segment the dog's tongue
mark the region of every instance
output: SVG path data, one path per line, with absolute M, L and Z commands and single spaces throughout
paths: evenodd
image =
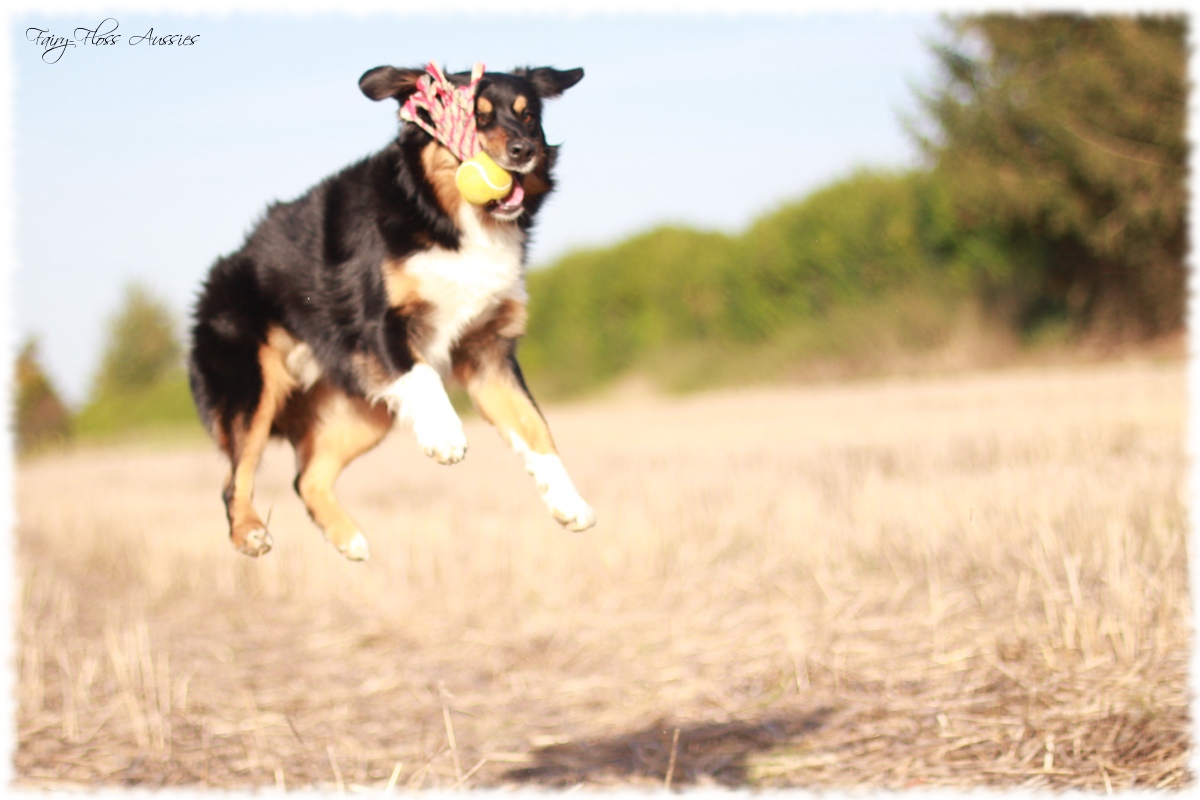
M 524 192 L 522 182 L 519 177 L 514 175 L 513 178 L 513 187 L 508 195 L 499 201 L 500 208 L 504 210 L 510 210 L 521 206 L 524 196 Z

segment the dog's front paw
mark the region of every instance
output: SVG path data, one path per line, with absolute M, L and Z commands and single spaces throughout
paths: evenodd
M 551 489 L 543 493 L 543 498 L 550 510 L 552 517 L 568 529 L 576 532 L 586 530 L 596 523 L 595 512 L 572 487 L 568 486 L 569 491 Z
M 446 410 L 450 413 L 440 414 L 427 414 L 414 421 L 413 429 L 419 445 L 425 454 L 442 464 L 455 464 L 463 459 L 467 449 L 467 443 L 461 421 L 451 408 Z
M 538 489 L 552 516 L 559 522 L 572 531 L 582 531 L 595 525 L 595 512 L 579 494 L 557 455 L 526 453 L 526 470 L 533 476 Z
M 384 401 L 403 423 L 411 427 L 422 451 L 428 456 L 443 464 L 452 464 L 462 460 L 467 450 L 467 444 L 461 421 L 452 406 L 437 372 L 428 364 L 420 363 L 380 393 L 378 398 Z

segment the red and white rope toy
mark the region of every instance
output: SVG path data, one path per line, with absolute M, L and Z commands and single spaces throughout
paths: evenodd
M 436 62 L 432 61 L 426 66 L 426 74 L 418 78 L 416 91 L 406 100 L 398 113 L 401 119 L 415 123 L 448 148 L 461 162 L 477 156 L 481 149 L 478 139 L 475 122 L 475 90 L 485 70 L 484 64 L 476 63 L 472 69 L 471 78 L 466 86 L 456 87 L 447 78 Z M 424 109 L 432 120 L 433 126 L 429 125 L 418 113 L 418 109 Z
M 456 184 L 462 197 L 470 203 L 481 206 L 493 201 L 501 203 L 493 213 L 519 215 L 524 194 L 523 186 L 490 158 L 480 145 L 475 120 L 475 92 L 486 67 L 481 63 L 475 63 L 468 83 L 461 87 L 454 86 L 446 77 L 436 62 L 432 61 L 426 66 L 426 73 L 417 80 L 416 89 L 401 107 L 400 117 L 419 126 L 444 145 L 462 162 L 456 173 Z M 432 121 L 432 126 L 421 117 L 419 110 L 425 110 Z

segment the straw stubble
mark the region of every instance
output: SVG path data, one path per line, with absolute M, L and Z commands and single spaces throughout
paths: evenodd
M 548 519 L 516 457 L 479 420 L 467 420 L 471 457 L 450 470 L 422 459 L 405 431 L 350 467 L 337 489 L 371 541 L 372 561 L 349 564 L 320 538 L 291 489 L 291 456 L 280 446 L 268 450 L 255 501 L 270 516 L 276 549 L 255 561 L 228 546 L 218 491 L 224 468 L 213 449 L 80 449 L 18 465 L 20 579 L 17 780 L 27 786 L 177 786 L 366 789 L 538 786 L 1074 787 L 1099 791 L 1188 785 L 1187 610 L 1183 367 L 1133 363 L 715 393 L 679 399 L 634 397 L 547 409 L 566 463 L 601 520 L 592 533 L 569 535 Z

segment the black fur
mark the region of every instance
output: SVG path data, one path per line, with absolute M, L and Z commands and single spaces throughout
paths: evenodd
M 439 205 L 421 162 L 421 151 L 432 138 L 416 125 L 403 124 L 395 140 L 377 153 L 326 179 L 294 201 L 273 204 L 239 251 L 216 261 L 196 303 L 189 358 L 190 384 L 199 413 L 208 428 L 227 439 L 238 418 L 254 414 L 264 386 L 257 354 L 273 324 L 311 347 L 327 379 L 349 394 L 363 396 L 367 389 L 351 366 L 354 353 L 372 357 L 389 375 L 397 378 L 413 367 L 413 354 L 408 344 L 409 319 L 388 305 L 381 265 L 434 245 L 453 250 L 459 246 L 459 229 Z M 551 174 L 556 150 L 545 143 L 540 121 L 541 98 L 555 96 L 582 78 L 582 70 L 560 71 L 542 68 L 485 74 L 477 96 L 489 97 L 497 111 L 480 126 L 501 126 L 510 139 L 523 137 L 541 150 L 542 159 L 536 173 L 547 192 L 527 197 L 524 212 L 515 223 L 527 230 L 553 184 Z M 422 71 L 380 67 L 363 74 L 359 87 L 370 99 L 405 99 Z M 530 117 L 519 119 L 509 106 L 519 92 L 529 97 Z

